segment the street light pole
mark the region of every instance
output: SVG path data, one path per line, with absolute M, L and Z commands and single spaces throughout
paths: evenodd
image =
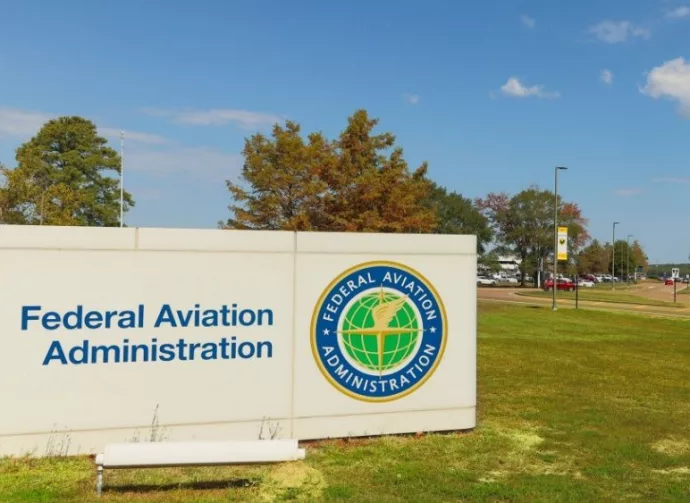
M 614 222 L 613 225 L 613 234 L 612 251 L 613 249 L 612 258 L 612 290 L 615 290 L 615 229 L 619 222 Z
M 567 167 L 556 166 L 554 170 L 554 212 L 554 239 L 553 262 L 552 300 L 552 309 L 553 311 L 557 310 L 556 301 L 557 280 L 558 246 L 558 174 L 559 170 L 567 170 Z
M 633 235 L 628 235 L 626 241 L 626 246 L 627 244 L 626 251 L 626 283 L 628 287 L 629 285 L 629 264 L 630 246 L 629 241 L 632 236 L 633 238 Z
M 124 224 L 124 131 L 121 131 L 121 157 L 120 180 L 120 215 L 119 222 L 121 228 Z

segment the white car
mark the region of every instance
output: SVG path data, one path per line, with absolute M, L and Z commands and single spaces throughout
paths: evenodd
M 506 277 L 502 279 L 504 282 L 512 284 L 518 284 L 519 282 L 517 278 L 513 277 Z
M 578 282 L 578 286 L 580 287 L 591 288 L 595 286 L 595 283 L 591 281 L 584 279 L 579 279 Z
M 495 279 L 484 276 L 477 276 L 477 285 L 480 286 L 494 286 L 498 283 Z

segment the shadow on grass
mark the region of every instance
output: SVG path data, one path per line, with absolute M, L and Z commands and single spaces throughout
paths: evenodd
M 137 493 L 160 492 L 179 490 L 211 490 L 234 489 L 249 488 L 258 485 L 259 481 L 250 479 L 232 479 L 221 481 L 206 481 L 160 484 L 135 484 L 113 485 L 104 485 L 103 489 L 103 493 Z

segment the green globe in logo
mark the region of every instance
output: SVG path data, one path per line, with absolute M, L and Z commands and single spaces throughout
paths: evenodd
M 413 353 L 417 345 L 421 330 L 417 313 L 404 296 L 393 293 L 381 291 L 364 294 L 350 305 L 344 314 L 342 327 L 340 331 L 342 344 L 350 358 L 363 369 L 380 373 L 397 368 Z
M 443 356 L 447 340 L 447 319 L 442 299 L 431 283 L 417 271 L 403 264 L 389 261 L 370 261 L 354 266 L 340 274 L 323 291 L 314 308 L 310 333 L 311 347 L 317 367 L 327 380 L 338 390 L 349 397 L 366 402 L 387 402 L 407 396 L 420 387 L 435 371 Z

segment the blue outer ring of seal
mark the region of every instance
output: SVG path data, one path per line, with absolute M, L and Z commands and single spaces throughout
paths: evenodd
M 390 401 L 409 394 L 426 381 L 435 370 L 442 357 L 445 347 L 447 326 L 444 306 L 435 290 L 423 276 L 407 267 L 400 264 L 377 262 L 358 266 L 346 272 L 325 291 L 316 307 L 312 328 L 312 350 L 321 370 L 335 387 L 351 397 L 367 401 Z M 331 300 L 334 295 L 340 295 L 341 286 L 347 291 L 347 281 L 354 281 L 356 285 L 361 275 L 367 278 L 369 285 L 361 288 L 371 290 L 383 287 L 407 296 L 418 309 L 423 326 L 422 339 L 417 353 L 405 366 L 379 378 L 377 373 L 353 366 L 343 354 L 336 338 L 340 319 L 349 299 L 344 299 L 337 307 Z M 390 385 L 391 381 L 398 384 L 397 389 Z M 397 283 L 387 278 L 399 279 Z M 410 279 L 414 282 L 410 290 Z

